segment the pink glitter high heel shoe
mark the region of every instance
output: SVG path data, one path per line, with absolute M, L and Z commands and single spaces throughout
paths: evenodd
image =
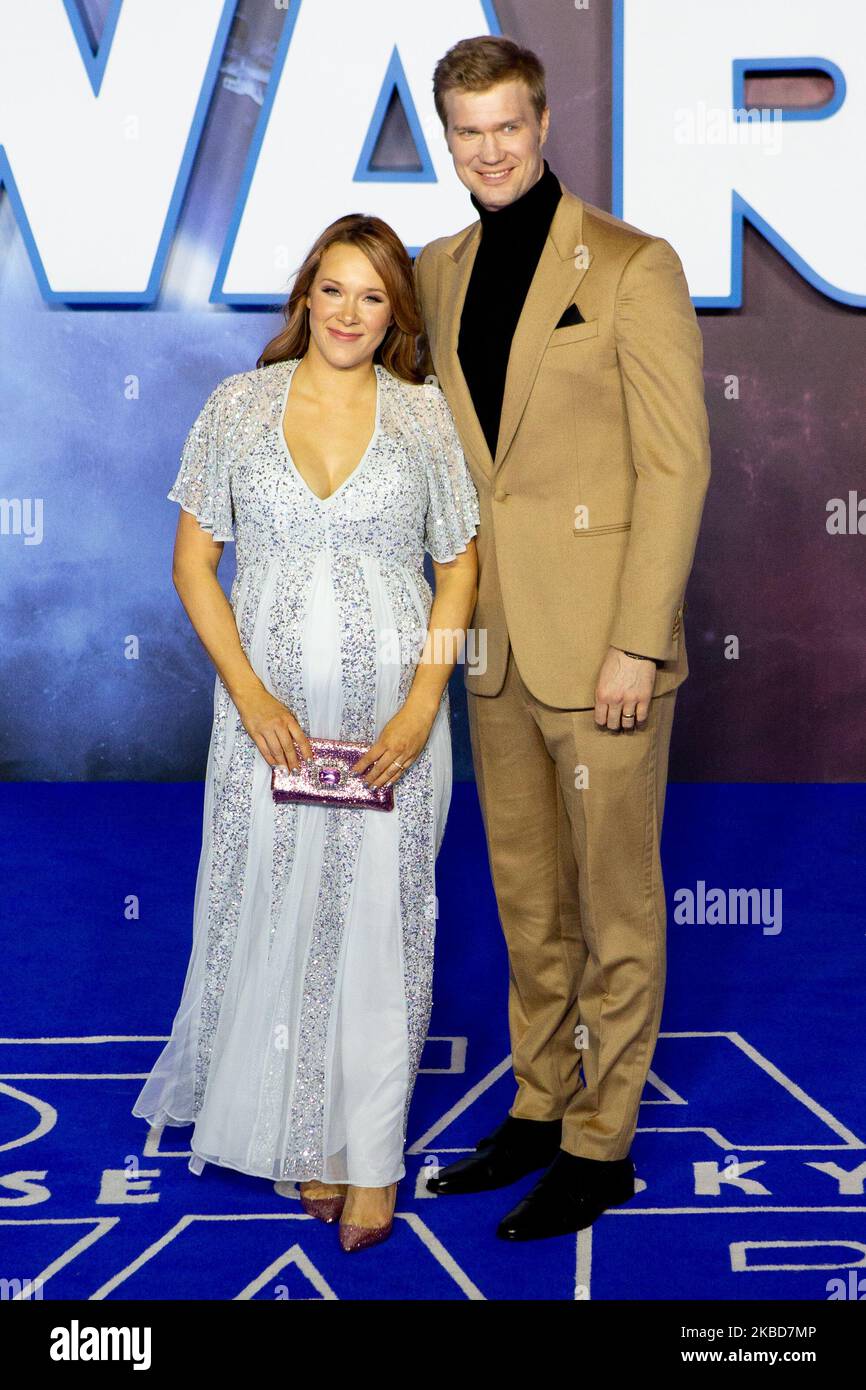
M 393 1217 L 384 1227 L 366 1227 L 353 1224 L 340 1222 L 339 1229 L 339 1238 L 342 1249 L 347 1252 L 352 1252 L 364 1249 L 383 1241 L 393 1232 Z
M 328 1224 L 338 1221 L 346 1201 L 346 1194 L 325 1198 L 313 1198 L 299 1191 L 300 1200 L 303 1210 L 308 1214 Z
M 339 1238 L 342 1249 L 348 1253 L 361 1250 L 382 1242 L 390 1236 L 393 1230 L 394 1223 L 393 1214 L 384 1226 L 369 1227 L 341 1221 L 339 1227 Z

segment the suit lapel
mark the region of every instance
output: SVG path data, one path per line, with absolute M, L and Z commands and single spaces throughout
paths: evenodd
M 503 406 L 493 472 L 497 471 L 504 461 L 522 417 L 544 353 L 556 324 L 573 297 L 587 269 L 587 255 L 577 256 L 582 247 L 583 203 L 580 199 L 563 188 L 563 195 L 558 205 L 513 337 L 507 369 Z
M 493 459 L 473 403 L 457 352 L 461 317 L 470 277 L 480 241 L 481 221 L 472 226 L 446 259 L 447 276 L 441 301 L 438 331 L 441 350 L 436 353 L 441 382 L 467 446 L 483 471 L 489 475 L 493 473 Z
M 518 427 L 552 331 L 586 273 L 585 258 L 576 258 L 582 244 L 583 202 L 563 187 L 563 195 L 558 205 L 516 327 L 509 356 L 496 457 L 492 457 L 457 354 L 461 315 L 471 274 L 481 237 L 481 221 L 473 224 L 443 262 L 445 277 L 434 349 L 438 373 L 466 446 L 484 473 L 491 477 L 501 467 Z

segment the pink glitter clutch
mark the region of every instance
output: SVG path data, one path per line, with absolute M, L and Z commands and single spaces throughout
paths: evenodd
M 273 801 L 366 809 L 392 810 L 394 806 L 394 787 L 370 787 L 361 775 L 351 775 L 349 770 L 370 745 L 355 742 L 311 737 L 309 741 L 313 750 L 313 762 L 301 762 L 300 769 L 284 771 L 276 767 L 272 768 L 271 786 Z

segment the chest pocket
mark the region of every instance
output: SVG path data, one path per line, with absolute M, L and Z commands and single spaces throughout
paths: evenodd
M 586 322 L 562 328 L 555 329 L 552 333 L 548 343 L 548 349 L 597 337 L 599 332 L 599 318 L 595 319 Z

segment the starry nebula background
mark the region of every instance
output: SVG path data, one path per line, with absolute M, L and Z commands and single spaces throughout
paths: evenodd
M 44 498 L 45 530 L 39 546 L 2 535 L 0 731 L 0 773 L 4 780 L 181 780 L 202 778 L 212 713 L 213 669 L 178 603 L 169 574 L 177 507 L 166 500 L 186 431 L 217 379 L 250 368 L 279 321 L 275 313 L 207 303 L 285 11 L 258 0 L 243 0 L 238 6 L 158 300 L 151 306 L 69 307 L 43 301 L 8 196 L 0 191 L 0 294 L 2 333 L 0 496 Z M 680 691 L 671 754 L 671 780 L 856 781 L 866 776 L 861 698 L 866 682 L 866 535 L 827 533 L 830 499 L 866 494 L 866 409 L 863 311 L 833 301 L 805 282 L 752 227 L 745 226 L 743 308 L 700 310 L 714 472 L 686 602 L 685 628 L 691 675 Z M 537 50 L 547 66 L 553 129 L 545 151 L 553 170 L 576 194 L 605 209 L 611 206 L 611 17 L 609 0 L 579 11 L 564 0 L 495 0 L 501 30 Z M 452 681 L 456 777 L 472 778 L 461 675 Z M 396 108 L 385 123 L 378 157 L 397 166 L 407 159 L 408 128 Z M 97 43 L 109 0 L 90 0 L 81 5 Z M 750 99 L 776 105 L 780 93 L 765 78 Z M 227 544 L 219 574 L 228 590 L 235 560 Z M 793 83 L 780 100 L 809 100 L 808 85 Z M 809 216 L 809 188 L 803 187 L 803 216 Z M 736 399 L 725 386 L 736 377 Z

